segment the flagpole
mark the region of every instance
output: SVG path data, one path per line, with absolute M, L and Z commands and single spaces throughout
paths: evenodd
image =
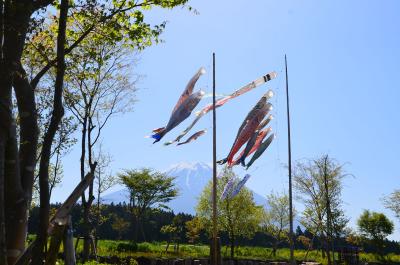
M 216 111 L 215 107 L 216 99 L 215 97 L 216 93 L 215 70 L 215 53 L 213 53 L 213 173 L 212 206 L 212 214 L 213 230 L 212 247 L 211 251 L 212 255 L 212 259 L 211 264 L 214 265 L 218 265 L 218 243 L 217 218 L 217 177 L 216 154 Z
M 290 123 L 290 117 L 289 98 L 288 81 L 287 58 L 285 53 L 285 62 L 286 84 L 286 90 L 287 112 L 287 116 L 288 138 L 288 163 L 289 185 L 289 206 L 290 228 L 289 236 L 290 244 L 290 263 L 293 265 L 295 264 L 294 255 L 294 251 L 293 230 L 293 214 L 292 193 L 292 174 L 291 153 L 291 144 Z

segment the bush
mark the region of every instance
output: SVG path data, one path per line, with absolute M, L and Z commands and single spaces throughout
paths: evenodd
M 86 262 L 82 264 L 84 265 L 108 265 L 110 264 L 104 263 L 98 263 L 97 261 L 93 260 L 89 261 Z
M 129 264 L 130 265 L 138 265 L 138 262 L 134 259 L 130 259 Z
M 146 242 L 138 244 L 137 249 L 140 252 L 151 252 L 151 244 Z
M 119 252 L 136 252 L 138 250 L 138 246 L 136 242 L 131 242 L 127 243 L 123 242 L 118 244 L 116 250 Z

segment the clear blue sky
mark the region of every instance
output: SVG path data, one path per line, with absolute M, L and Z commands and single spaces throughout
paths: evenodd
M 150 10 L 147 18 L 150 23 L 160 22 L 165 19 L 169 21 L 163 37 L 165 43 L 150 48 L 141 54 L 135 71 L 145 76 L 139 84 L 138 101 L 134 112 L 113 119 L 104 133 L 103 144 L 115 159 L 111 167 L 115 173 L 125 168 L 152 167 L 162 170 L 182 161 L 212 161 L 211 132 L 189 145 L 165 147 L 161 144 L 153 145 L 150 140 L 143 138 L 154 128 L 165 125 L 172 109 L 188 80 L 201 65 L 209 72 L 199 80 L 198 85 L 208 91 L 212 91 L 211 64 L 212 51 L 216 53 L 217 63 L 217 93 L 226 94 L 268 72 L 275 70 L 280 74 L 277 79 L 229 103 L 218 110 L 218 158 L 224 157 L 229 150 L 241 122 L 249 110 L 268 88 L 274 89 L 276 96 L 272 101 L 276 118 L 272 124 L 278 137 L 271 147 L 249 172 L 253 175 L 247 185 L 261 194 L 268 194 L 271 190 L 280 191 L 287 187 L 287 172 L 283 166 L 287 160 L 286 124 L 284 82 L 284 53 L 288 55 L 292 121 L 292 144 L 294 160 L 317 156 L 327 153 L 346 165 L 346 170 L 355 176 L 346 179 L 343 195 L 346 211 L 353 225 L 363 209 L 386 212 L 395 222 L 396 232 L 392 238 L 400 239 L 400 224 L 391 213 L 383 208 L 380 198 L 394 189 L 399 188 L 400 144 L 399 106 L 400 86 L 398 75 L 400 67 L 400 1 L 365 1 L 334 1 L 260 0 L 256 1 L 194 0 L 189 3 L 200 12 L 199 16 L 182 9 L 172 11 Z M 65 160 L 65 179 L 61 187 L 55 191 L 53 200 L 62 201 L 79 181 L 79 151 L 78 145 Z M 196 129 L 211 128 L 211 114 L 197 124 Z M 189 121 L 165 136 L 165 140 L 173 139 Z M 198 106 L 205 106 L 207 99 Z

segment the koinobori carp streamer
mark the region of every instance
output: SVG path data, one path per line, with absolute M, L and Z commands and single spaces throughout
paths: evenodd
M 236 186 L 232 189 L 232 191 L 229 195 L 229 199 L 233 199 L 240 191 L 243 187 L 250 177 L 249 173 L 248 175 L 247 173 L 242 180 L 238 182 Z
M 257 150 L 265 137 L 272 129 L 270 127 L 265 130 L 261 131 L 257 130 L 252 137 L 248 142 L 245 148 L 240 154 L 238 158 L 233 162 L 233 165 L 236 165 L 240 163 L 243 166 L 245 166 L 245 159 Z
M 229 195 L 231 194 L 234 187 L 234 179 L 232 176 L 228 181 L 224 187 L 223 191 L 221 195 L 220 200 L 223 200 L 231 196 Z
M 258 78 L 250 83 L 239 89 L 235 91 L 229 95 L 221 99 L 217 100 L 215 106 L 216 108 L 220 107 L 230 100 L 248 92 L 257 87 L 275 78 L 276 78 L 277 74 L 276 72 L 272 72 L 270 73 L 259 78 Z M 167 143 L 167 144 L 171 144 L 175 142 L 179 142 L 181 138 L 185 136 L 194 126 L 201 118 L 203 116 L 213 109 L 213 104 L 209 104 L 206 106 L 198 112 L 196 113 L 196 117 L 192 122 L 185 130 L 180 133 L 176 139 Z
M 227 161 L 229 166 L 233 166 L 233 157 L 245 143 L 249 140 L 264 118 L 272 108 L 272 105 L 266 101 L 271 97 L 272 92 L 268 91 L 257 103 L 253 108 L 248 114 L 245 119 L 242 123 L 237 133 L 235 140 L 229 153 L 227 157 Z
M 168 132 L 177 126 L 183 121 L 190 116 L 191 113 L 200 101 L 204 94 L 205 94 L 204 91 L 199 91 L 192 94 L 181 103 L 178 107 L 172 114 L 166 127 L 159 128 L 154 130 L 154 134 L 150 136 L 155 139 L 154 143 L 160 141 L 163 136 Z
M 200 91 L 193 93 L 194 86 L 201 75 L 205 73 L 205 68 L 200 68 L 194 76 L 190 80 L 185 89 L 178 100 L 173 110 L 168 123 L 167 126 L 156 129 L 154 129 L 151 138 L 155 139 L 154 143 L 160 141 L 163 136 L 168 132 L 177 126 L 183 121 L 188 118 L 193 110 L 198 104 L 204 95 L 205 93 L 202 91 Z
M 239 156 L 233 163 L 233 165 L 236 165 L 240 163 L 244 166 L 245 166 L 245 160 L 247 156 L 251 154 L 250 152 L 253 148 L 255 144 L 262 141 L 262 138 L 260 141 L 260 136 L 262 133 L 262 129 L 273 119 L 273 115 L 269 115 L 268 118 L 261 122 L 257 129 L 253 134 L 247 143 L 245 149 L 241 152 Z M 272 128 L 268 128 L 269 131 Z M 264 136 L 265 137 L 266 133 Z
M 179 143 L 176 145 L 181 145 L 189 143 L 195 140 L 206 133 L 208 131 L 205 129 L 200 131 L 199 131 L 190 136 L 186 141 Z
M 266 142 L 261 143 L 261 144 L 254 154 L 250 161 L 249 162 L 246 166 L 246 169 L 250 169 L 248 168 L 262 155 L 269 146 L 275 137 L 275 136 L 276 135 L 272 134 L 264 141 Z
M 191 78 L 182 94 L 181 95 L 172 112 L 175 112 L 180 105 L 193 93 L 193 90 L 196 83 L 200 77 L 202 75 L 206 73 L 205 69 L 202 66 L 195 75 Z

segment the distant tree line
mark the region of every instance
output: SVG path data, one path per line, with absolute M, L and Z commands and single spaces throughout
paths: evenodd
M 167 233 L 161 233 L 162 227 L 174 224 L 178 226 L 178 233 L 174 238 L 177 243 L 186 244 L 196 243 L 201 244 L 209 244 L 209 238 L 205 230 L 201 230 L 196 241 L 194 242 L 190 240 L 189 232 L 186 223 L 195 219 L 195 216 L 189 214 L 181 213 L 176 214 L 170 211 L 151 209 L 144 214 L 143 221 L 143 227 L 146 237 L 146 241 L 152 242 L 155 241 L 169 241 L 171 236 Z M 99 226 L 97 232 L 98 239 L 121 240 L 125 240 L 134 241 L 136 233 L 136 227 L 135 218 L 129 208 L 128 204 L 116 204 L 102 205 L 101 210 L 101 216 L 106 217 L 104 221 Z M 259 231 L 254 233 L 252 238 L 241 237 L 237 238 L 237 245 L 242 246 L 248 246 L 273 247 L 275 243 L 275 238 L 267 233 Z M 72 212 L 72 220 L 74 225 L 74 237 L 83 236 L 85 231 L 82 226 L 82 206 L 78 204 L 74 208 Z M 314 235 L 306 229 L 302 229 L 299 225 L 295 231 L 296 240 L 295 245 L 296 249 L 308 249 L 308 242 L 305 238 L 311 239 Z M 34 207 L 31 211 L 28 228 L 29 234 L 34 234 L 39 224 L 39 207 Z M 400 254 L 400 247 L 398 242 L 385 239 L 383 252 L 384 254 L 393 253 Z M 363 241 L 359 244 L 365 252 L 377 253 L 381 251 L 373 242 Z M 336 238 L 335 242 L 335 246 L 339 247 L 354 246 L 353 242 L 348 242 L 348 237 Z M 313 249 L 319 249 L 323 248 L 324 242 L 315 237 L 313 247 Z M 222 245 L 229 245 L 229 237 L 227 233 L 221 233 L 221 241 Z M 285 241 L 280 244 L 280 247 L 289 247 L 289 243 Z M 145 241 L 140 233 L 138 236 L 138 242 Z M 50 209 L 55 209 L 60 206 L 57 204 L 53 204 Z M 179 219 L 179 221 L 174 222 L 174 220 Z M 95 218 L 91 219 L 94 223 Z

